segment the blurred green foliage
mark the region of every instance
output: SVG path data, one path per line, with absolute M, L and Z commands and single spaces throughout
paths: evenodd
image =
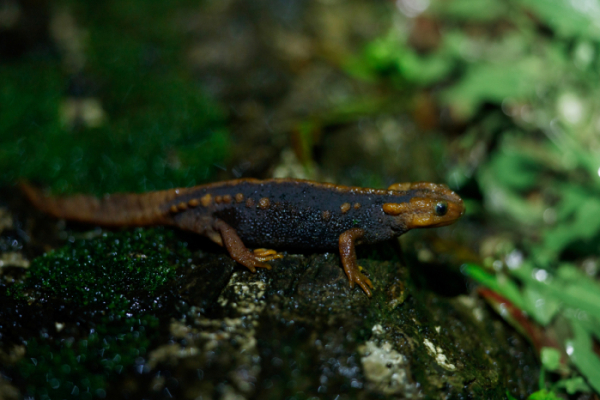
M 73 2 L 72 7 L 86 34 L 82 54 L 75 54 L 85 60 L 85 66 L 73 73 L 67 73 L 69 54 L 62 60 L 46 57 L 20 60 L 14 63 L 0 65 L 0 103 L 3 107 L 0 117 L 0 181 L 12 184 L 19 179 L 30 179 L 48 185 L 57 193 L 77 191 L 96 193 L 127 191 L 144 191 L 192 185 L 209 180 L 215 171 L 214 164 L 222 163 L 227 153 L 228 139 L 222 111 L 204 95 L 183 67 L 183 39 L 171 4 L 164 2 L 129 1 Z
M 592 350 L 592 337 L 600 341 L 600 285 L 573 265 L 564 263 L 560 265 L 552 275 L 543 269 L 535 268 L 532 263 L 527 261 L 514 268 L 508 268 L 509 275 L 489 272 L 477 265 L 469 264 L 465 266 L 465 272 L 474 279 L 503 296 L 538 323 L 546 328 L 546 332 L 568 331 L 561 339 L 561 348 L 544 347 L 541 351 L 541 362 L 547 371 L 565 371 L 560 362 L 562 353 L 568 355 L 572 362 L 587 379 L 591 387 L 600 393 L 600 359 Z M 563 388 L 570 394 L 578 390 L 589 391 L 589 387 L 581 377 L 576 376 L 560 380 L 553 385 L 557 388 Z
M 386 36 L 370 43 L 361 57 L 348 64 L 350 74 L 374 81 L 388 81 L 400 88 L 433 93 L 441 107 L 447 110 L 452 125 L 464 128 L 461 136 L 449 142 L 454 166 L 447 171 L 447 181 L 457 188 L 476 185 L 485 203 L 478 216 L 492 218 L 497 227 L 510 234 L 521 262 L 510 261 L 510 253 L 496 255 L 501 262 L 494 272 L 472 264 L 465 269 L 469 275 L 509 300 L 549 332 L 554 332 L 556 321 L 564 323 L 566 333 L 559 335 L 558 347 L 570 360 L 570 371 L 548 389 L 542 386 L 532 399 L 555 399 L 558 393 L 593 390 L 600 394 L 600 359 L 592 350 L 592 338 L 600 339 L 600 287 L 597 282 L 600 247 L 600 82 L 600 2 L 594 0 L 583 2 L 564 0 L 514 0 L 508 1 L 432 0 L 426 10 L 416 17 L 407 17 L 398 12 L 394 26 Z M 555 360 L 546 353 L 543 360 L 546 371 L 554 371 Z M 401 10 L 405 2 L 397 2 Z

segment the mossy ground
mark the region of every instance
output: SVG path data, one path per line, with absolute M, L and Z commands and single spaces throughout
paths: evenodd
M 22 383 L 28 396 L 44 399 L 66 398 L 70 397 L 83 399 L 102 398 L 106 397 L 109 384 L 114 384 L 121 377 L 130 373 L 143 373 L 145 358 L 148 348 L 157 341 L 159 334 L 158 330 L 159 320 L 154 316 L 146 314 L 141 316 L 133 316 L 115 324 L 109 321 L 110 317 L 101 319 L 96 329 L 84 338 L 78 339 L 70 338 L 50 340 L 42 338 L 33 338 L 26 344 L 27 358 L 20 361 L 16 366 L 17 376 L 15 380 Z
M 120 376 L 144 372 L 147 351 L 151 344 L 155 346 L 162 333 L 159 316 L 168 312 L 171 316 L 175 299 L 165 291 L 166 286 L 175 279 L 177 267 L 188 263 L 191 254 L 183 242 L 176 239 L 172 231 L 157 229 L 138 229 L 119 233 L 105 233 L 96 238 L 76 241 L 36 259 L 32 263 L 23 282 L 9 286 L 8 297 L 14 300 L 4 305 L 20 310 L 21 318 L 13 322 L 23 334 L 29 333 L 30 337 L 21 337 L 22 344 L 5 330 L 2 337 L 15 339 L 15 344 L 25 346 L 27 356 L 18 362 L 12 369 L 16 381 L 24 386 L 28 395 L 38 398 L 63 398 L 69 395 L 76 395 L 82 398 L 102 398 L 107 394 L 107 384 L 118 382 Z M 48 320 L 28 321 L 41 313 L 52 315 Z
M 133 293 L 142 292 L 150 296 L 175 277 L 175 267 L 189 256 L 189 251 L 173 238 L 173 232 L 160 229 L 148 230 L 137 229 L 121 233 L 104 233 L 97 239 L 79 240 L 37 258 L 32 263 L 24 282 L 13 289 L 16 294 L 36 300 L 45 299 L 59 299 L 72 307 L 94 310 L 107 310 L 118 315 L 131 307 Z

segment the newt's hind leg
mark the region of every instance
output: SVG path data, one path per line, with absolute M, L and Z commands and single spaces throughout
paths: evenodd
M 232 258 L 237 262 L 248 268 L 252 272 L 256 272 L 256 268 L 262 268 L 271 269 L 271 266 L 263 262 L 269 259 L 278 258 L 276 257 L 264 259 L 260 256 L 257 256 L 246 247 L 234 228 L 230 226 L 222 220 L 217 220 L 214 224 L 214 229 L 220 233 L 224 245 Z
M 358 265 L 355 248 L 355 241 L 364 235 L 364 230 L 357 228 L 352 228 L 341 234 L 339 238 L 339 247 L 342 264 L 345 272 L 349 280 L 350 287 L 353 287 L 356 282 L 368 296 L 371 297 L 371 293 L 370 288 L 374 288 L 372 282 L 360 271 L 361 267 Z

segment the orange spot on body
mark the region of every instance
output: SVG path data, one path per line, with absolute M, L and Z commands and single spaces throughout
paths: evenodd
M 227 204 L 231 203 L 232 199 L 232 196 L 230 195 L 224 195 L 223 198 L 223 202 Z
M 255 202 L 254 201 L 252 198 L 248 198 L 246 201 L 246 206 L 247 208 L 251 208 L 254 207 Z
M 209 194 L 207 194 L 201 198 L 200 201 L 202 205 L 202 206 L 206 207 L 210 205 L 212 201 L 212 196 Z
M 270 205 L 270 201 L 269 198 L 264 197 L 259 200 L 258 207 L 263 210 L 267 209 Z
M 347 213 L 350 209 L 351 207 L 350 203 L 343 203 L 340 207 L 342 214 L 343 214 Z
M 191 207 L 196 207 L 200 204 L 198 199 L 193 199 L 189 201 L 188 204 Z
M 235 199 L 237 203 L 241 203 L 244 199 L 244 195 L 242 193 L 238 193 L 235 195 Z
M 322 212 L 322 219 L 326 221 L 330 219 L 331 215 L 330 211 L 326 211 L 328 210 Z

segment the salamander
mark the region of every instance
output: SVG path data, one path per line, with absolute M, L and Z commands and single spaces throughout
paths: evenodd
M 137 226 L 160 225 L 173 226 L 205 236 L 225 248 L 233 259 L 253 272 L 258 268 L 271 269 L 266 262 L 283 256 L 273 250 L 259 249 L 251 251 L 245 246 L 309 250 L 326 250 L 339 249 L 342 265 L 352 287 L 357 284 L 371 297 L 372 283 L 361 271 L 356 258 L 355 245 L 376 243 L 396 237 L 412 229 L 450 225 L 463 215 L 465 210 L 462 199 L 445 185 L 424 182 L 392 184 L 387 190 L 344 186 L 296 179 L 238 179 L 186 188 L 181 188 L 137 194 L 113 194 L 98 198 L 86 195 L 76 195 L 61 197 L 48 197 L 40 190 L 28 184 L 21 184 L 21 188 L 31 203 L 44 212 L 58 218 L 105 226 Z

